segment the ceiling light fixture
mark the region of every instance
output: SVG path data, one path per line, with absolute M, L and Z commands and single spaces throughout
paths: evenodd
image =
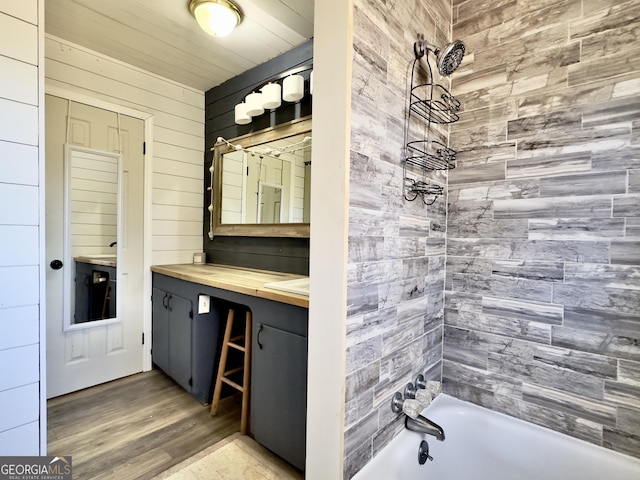
M 236 26 L 240 23 L 242 17 L 239 8 L 232 2 L 228 0 L 190 0 L 189 7 L 192 14 L 195 18 L 202 29 L 207 33 L 213 36 L 223 37 L 231 33 Z

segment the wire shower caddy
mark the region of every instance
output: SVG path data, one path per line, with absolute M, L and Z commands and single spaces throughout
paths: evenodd
M 413 48 L 416 56 L 411 67 L 410 88 L 404 126 L 404 146 L 402 154 L 403 176 L 403 196 L 408 202 L 420 197 L 424 204 L 432 205 L 443 192 L 442 186 L 427 179 L 426 175 L 428 171 L 438 171 L 451 169 L 455 167 L 456 151 L 443 143 L 432 138 L 432 124 L 449 124 L 459 120 L 460 102 L 442 85 L 435 82 L 431 65 L 427 54 L 426 63 L 429 82 L 415 85 L 416 71 L 420 58 L 424 55 L 426 47 L 419 47 L 426 45 L 421 35 Z M 409 140 L 409 132 L 412 119 L 423 120 L 423 139 Z M 407 171 L 417 174 L 418 179 L 410 176 Z

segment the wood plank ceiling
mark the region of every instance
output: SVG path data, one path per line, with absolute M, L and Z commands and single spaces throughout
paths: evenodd
M 205 91 L 241 73 L 305 42 L 313 36 L 313 18 L 314 0 L 234 0 L 243 12 L 243 21 L 229 36 L 221 38 L 212 37 L 204 33 L 190 14 L 187 0 L 45 0 L 45 33 L 63 39 L 194 88 Z

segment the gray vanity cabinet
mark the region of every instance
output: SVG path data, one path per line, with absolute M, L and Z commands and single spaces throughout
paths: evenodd
M 173 293 L 157 288 L 153 288 L 153 307 L 152 356 L 155 364 L 172 378 L 181 386 L 191 392 L 192 377 L 191 366 L 191 342 L 193 309 L 192 302 L 187 299 Z
M 167 309 L 165 301 L 169 293 L 156 287 L 152 288 L 152 361 L 157 367 L 166 373 L 170 372 L 169 351 L 169 313 Z
M 220 312 L 212 302 L 209 312 L 199 314 L 197 310 L 199 294 L 204 293 L 200 285 L 153 273 L 152 307 L 152 362 L 167 374 L 204 405 L 210 403 L 213 390 L 213 380 L 217 366 L 222 329 L 224 324 L 221 320 Z
M 219 356 L 217 345 L 222 337 L 229 304 L 235 304 L 250 310 L 252 314 L 250 414 L 249 429 L 255 440 L 299 469 L 304 470 L 306 445 L 307 363 L 308 308 L 184 280 L 153 272 L 153 362 L 203 402 L 210 402 Z M 209 295 L 211 314 L 197 314 L 199 294 Z M 196 310 L 190 322 L 189 316 L 191 306 Z M 206 328 L 216 330 L 215 339 Z M 191 377 L 192 385 L 183 385 Z
M 259 442 L 303 471 L 305 462 L 307 360 L 307 337 L 265 324 L 256 323 L 252 354 L 252 378 L 251 431 Z

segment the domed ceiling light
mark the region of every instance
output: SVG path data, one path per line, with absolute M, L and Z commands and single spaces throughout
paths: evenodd
M 232 2 L 228 0 L 190 0 L 189 7 L 192 14 L 202 29 L 207 33 L 213 36 L 222 37 L 230 34 L 233 30 L 241 21 L 241 13 L 238 7 Z

